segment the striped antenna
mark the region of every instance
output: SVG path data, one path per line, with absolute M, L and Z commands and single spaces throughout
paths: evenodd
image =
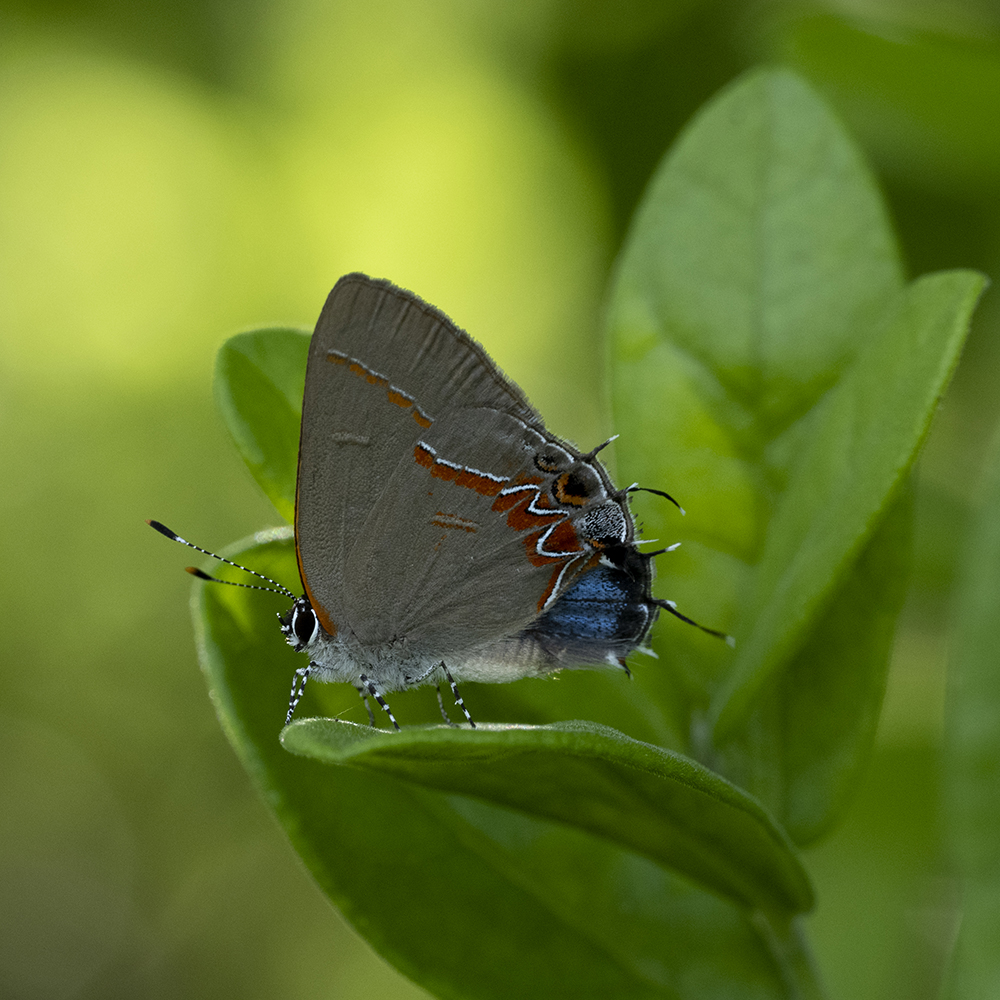
M 201 547 L 183 538 L 161 523 L 155 520 L 150 519 L 145 522 L 165 536 L 170 539 L 265 581 L 274 586 L 268 587 L 220 579 L 210 575 L 196 567 L 185 567 L 186 571 L 196 577 L 205 581 L 218 583 L 262 591 L 281 594 L 295 600 L 295 594 L 278 582 L 260 573 Z

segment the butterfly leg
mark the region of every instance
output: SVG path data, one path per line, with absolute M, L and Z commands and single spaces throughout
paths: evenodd
M 461 709 L 466 718 L 469 723 L 471 728 L 477 728 L 459 692 L 455 681 L 442 660 L 440 665 L 451 688 L 456 703 Z
M 440 711 L 445 721 L 449 726 L 454 725 L 448 715 L 444 705 L 440 687 L 440 684 L 436 684 L 435 687 Z
M 363 702 L 368 714 L 370 726 L 374 728 L 375 726 L 375 717 L 368 699 L 367 691 L 363 687 L 358 687 L 357 690 Z
M 374 699 L 387 714 L 395 729 L 400 731 L 400 727 L 391 710 L 383 697 L 376 687 L 374 683 L 363 674 L 359 675 L 362 683 Z
M 286 725 L 290 722 L 295 709 L 300 701 L 305 689 L 306 683 L 310 674 L 313 664 L 310 662 L 309 666 L 299 668 L 295 671 L 285 723 Z

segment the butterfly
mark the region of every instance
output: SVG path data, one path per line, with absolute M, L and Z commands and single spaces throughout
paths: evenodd
M 304 391 L 295 508 L 295 546 L 304 595 L 279 587 L 294 603 L 279 619 L 284 639 L 309 662 L 296 670 L 286 718 L 289 722 L 309 679 L 353 684 L 362 695 L 374 725 L 369 695 L 399 728 L 385 695 L 426 684 L 448 683 L 468 723 L 476 726 L 458 691 L 457 681 L 501 683 L 569 668 L 611 666 L 628 672 L 627 657 L 643 645 L 661 610 L 714 635 L 729 638 L 680 614 L 673 603 L 652 597 L 655 555 L 639 551 L 629 498 L 640 486 L 617 489 L 597 455 L 609 442 L 584 453 L 549 431 L 520 388 L 504 375 L 483 348 L 435 307 L 389 282 L 354 273 L 341 278 L 328 296 L 310 342 Z M 150 525 L 177 541 L 191 545 L 156 521 Z

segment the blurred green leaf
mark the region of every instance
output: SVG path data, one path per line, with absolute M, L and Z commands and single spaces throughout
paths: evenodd
M 323 720 L 300 722 L 285 731 L 289 742 L 302 733 L 347 732 L 362 742 L 354 767 L 332 767 L 286 752 L 278 741 L 293 668 L 299 661 L 286 647 L 271 616 L 281 601 L 271 595 L 230 587 L 197 584 L 193 600 L 200 658 L 220 720 L 235 750 L 321 888 L 368 941 L 399 969 L 439 997 L 553 997 L 724 1000 L 738 983 L 740 996 L 770 1000 L 792 996 L 786 982 L 795 980 L 797 926 L 769 925 L 602 837 L 466 796 L 418 787 L 384 772 L 398 767 L 410 778 L 415 773 L 403 758 L 374 760 L 366 748 L 401 747 L 420 758 L 411 764 L 431 782 L 477 787 L 475 770 L 485 768 L 483 783 L 518 764 L 503 741 L 523 742 L 521 763 L 561 757 L 568 781 L 548 782 L 549 812 L 560 812 L 560 796 L 579 796 L 584 775 L 600 778 L 600 760 L 578 761 L 557 745 L 611 740 L 621 758 L 634 761 L 625 789 L 615 790 L 623 775 L 608 763 L 599 791 L 633 802 L 641 788 L 671 788 L 649 763 L 690 776 L 690 783 L 674 782 L 674 793 L 705 805 L 707 813 L 688 817 L 706 843 L 702 865 L 741 874 L 719 851 L 726 843 L 751 865 L 750 883 L 762 878 L 759 858 L 771 859 L 777 883 L 770 891 L 758 882 L 750 891 L 806 902 L 809 890 L 783 839 L 756 805 L 702 769 L 600 729 L 489 731 L 409 730 L 393 735 Z M 234 548 L 228 554 L 279 580 L 295 576 L 291 529 L 281 529 L 261 545 Z M 360 700 L 348 685 L 322 685 L 343 705 Z M 732 840 L 739 830 L 750 839 L 744 846 Z M 659 810 L 647 802 L 644 824 Z M 667 827 L 660 853 L 669 851 Z M 654 836 L 649 827 L 630 836 Z M 711 831 L 713 815 L 724 827 Z
M 945 776 L 946 825 L 951 856 L 963 880 L 960 930 L 949 995 L 958 998 L 993 997 L 1000 991 L 1000 839 L 996 836 L 1000 811 L 1000 550 L 1000 433 L 996 434 L 984 472 L 982 502 L 968 536 L 955 601 L 954 640 L 950 668 L 946 737 Z
M 567 722 L 544 727 L 497 725 L 470 730 L 441 727 L 389 732 L 328 719 L 311 719 L 292 724 L 282 735 L 286 749 L 334 764 L 345 764 L 390 775 L 421 786 L 473 796 L 602 835 L 620 846 L 636 851 L 751 909 L 761 909 L 782 920 L 813 905 L 809 881 L 783 833 L 754 800 L 689 758 L 631 739 L 614 730 L 588 722 Z
M 852 617 L 844 595 L 873 567 L 899 575 L 904 567 L 902 512 L 885 521 L 887 505 L 910 464 L 956 359 L 982 279 L 954 273 L 925 279 L 903 293 L 896 249 L 878 192 L 852 143 L 813 92 L 789 72 L 750 73 L 704 109 L 663 163 L 639 212 L 620 266 L 609 318 L 614 352 L 613 393 L 620 431 L 619 458 L 630 479 L 669 488 L 690 508 L 683 557 L 670 563 L 682 610 L 737 635 L 735 660 L 700 637 L 670 631 L 675 681 L 660 688 L 664 711 L 686 712 L 695 752 L 727 768 L 807 840 L 828 824 L 868 753 L 901 586 L 868 585 L 864 617 Z M 667 532 L 662 512 L 639 500 L 646 524 L 658 536 Z M 855 566 L 881 520 L 887 533 L 865 566 Z M 852 636 L 850 682 L 838 674 L 838 656 Z M 805 677 L 824 698 L 796 695 Z M 799 738 L 818 727 L 825 733 L 823 742 Z
M 293 522 L 295 497 L 299 432 L 309 334 L 298 330 L 276 328 L 258 330 L 233 336 L 220 348 L 217 358 L 214 388 L 216 401 L 236 446 L 257 482 L 285 520 Z
M 844 110 L 880 163 L 896 174 L 948 193 L 983 194 L 993 202 L 1000 173 L 1000 133 L 996 127 L 996 109 L 1000 94 L 1000 54 L 995 43 L 911 30 L 887 32 L 825 14 L 796 18 L 785 38 L 782 55 L 823 88 Z

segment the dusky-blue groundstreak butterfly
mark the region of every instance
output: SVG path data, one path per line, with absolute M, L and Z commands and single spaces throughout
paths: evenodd
M 310 660 L 296 671 L 286 721 L 290 720 L 309 678 L 349 683 L 376 700 L 399 729 L 384 696 L 395 691 L 446 680 L 470 724 L 474 724 L 457 690 L 457 680 L 500 683 L 568 668 L 611 666 L 627 670 L 626 657 L 642 646 L 662 609 L 695 626 L 669 602 L 652 597 L 653 556 L 638 550 L 628 496 L 640 487 L 615 488 L 595 449 L 585 454 L 550 433 L 521 390 L 502 373 L 480 346 L 436 308 L 391 283 L 354 273 L 340 279 L 328 297 L 309 347 L 302 413 L 295 511 L 295 543 L 304 596 L 275 585 L 295 602 L 279 619 L 286 641 Z M 153 520 L 150 525 L 175 540 L 205 552 Z

